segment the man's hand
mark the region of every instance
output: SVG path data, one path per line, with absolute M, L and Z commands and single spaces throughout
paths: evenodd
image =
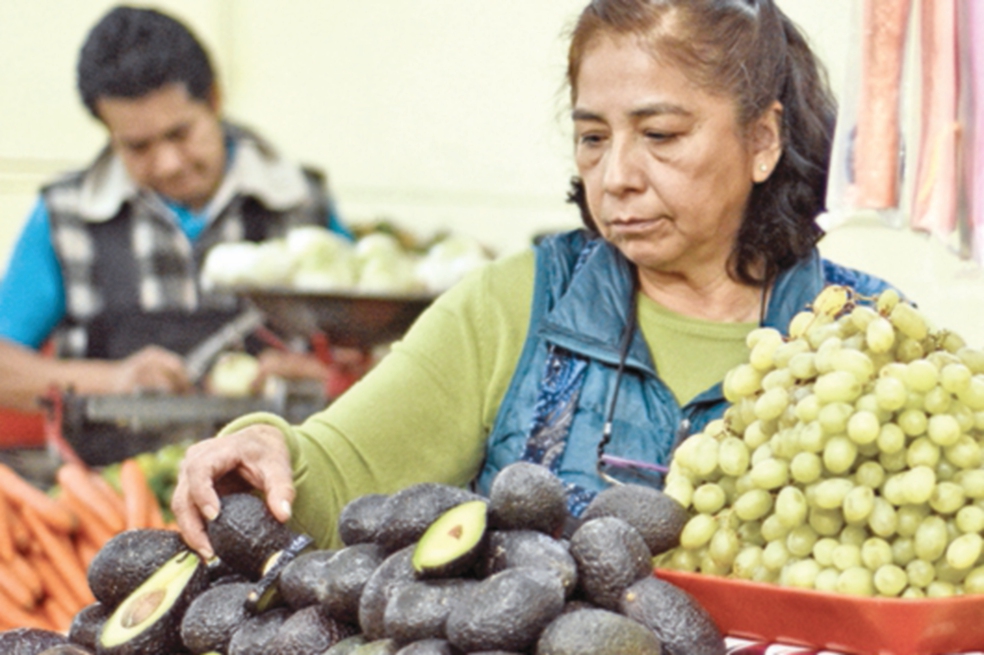
M 189 447 L 180 468 L 177 482 L 172 498 L 171 507 L 186 544 L 208 560 L 215 555 L 207 536 L 206 522 L 219 515 L 221 491 L 232 489 L 229 485 L 246 486 L 262 491 L 270 510 L 277 519 L 283 522 L 289 519 L 295 492 L 293 485 L 289 452 L 280 431 L 269 425 L 258 424 L 228 435 L 199 442 Z
M 149 346 L 116 363 L 111 383 L 112 392 L 122 394 L 143 391 L 154 391 L 174 393 L 184 393 L 190 390 L 191 386 L 183 359 L 179 355 L 157 346 Z

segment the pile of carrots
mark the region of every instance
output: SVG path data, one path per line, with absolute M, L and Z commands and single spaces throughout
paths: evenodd
M 78 611 L 95 601 L 88 585 L 86 572 L 93 557 L 110 538 L 129 528 L 167 528 L 159 503 L 137 461 L 129 458 L 121 463 L 118 491 L 94 470 L 75 462 L 62 464 L 56 472 L 56 493 L 48 494 L 30 483 L 7 465 L 0 463 L 0 630 L 24 627 L 34 627 L 66 633 Z

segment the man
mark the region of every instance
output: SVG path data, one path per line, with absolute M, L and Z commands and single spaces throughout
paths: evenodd
M 322 178 L 282 159 L 256 134 L 222 120 L 220 94 L 207 53 L 185 25 L 154 10 L 117 6 L 90 31 L 78 60 L 77 83 L 84 105 L 108 130 L 109 143 L 88 168 L 46 185 L 16 245 L 0 290 L 0 405 L 29 410 L 53 385 L 82 394 L 125 393 L 146 389 L 181 393 L 190 387 L 182 355 L 235 316 L 240 306 L 233 296 L 202 292 L 197 275 L 207 250 L 219 241 L 272 239 L 297 224 L 320 224 L 351 237 L 335 216 Z M 44 343 L 52 343 L 57 357 L 44 356 L 37 351 Z M 318 362 L 302 361 L 300 368 L 317 371 Z

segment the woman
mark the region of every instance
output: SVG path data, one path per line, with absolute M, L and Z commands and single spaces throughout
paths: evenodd
M 270 415 L 246 416 L 226 428 L 222 436 L 189 449 L 172 505 L 187 542 L 206 556 L 212 554 L 201 522 L 219 511 L 214 483 L 232 475 L 263 491 L 274 514 L 315 538 L 322 545 L 338 544 L 333 522 L 346 501 L 369 492 L 386 493 L 427 480 L 487 489 L 497 470 L 521 458 L 549 465 L 567 483 L 573 515 L 614 476 L 632 480 L 668 462 L 676 440 L 697 431 L 726 408 L 719 383 L 726 371 L 747 358 L 746 334 L 760 324 L 784 329 L 828 282 L 852 284 L 864 295 L 883 289 L 883 282 L 820 260 L 814 247 L 821 234 L 813 220 L 822 207 L 834 108 L 815 59 L 798 31 L 770 0 L 595 0 L 584 10 L 574 30 L 568 61 L 579 176 L 571 195 L 590 229 L 545 238 L 534 250 L 496 262 L 441 297 L 374 371 L 325 411 L 295 428 Z

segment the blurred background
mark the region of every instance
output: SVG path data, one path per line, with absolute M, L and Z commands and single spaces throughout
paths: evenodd
M 217 67 L 227 116 L 256 128 L 292 158 L 324 168 L 342 215 L 350 223 L 387 220 L 423 236 L 445 229 L 473 236 L 500 254 L 526 246 L 536 234 L 579 225 L 575 209 L 563 201 L 573 169 L 564 69 L 566 33 L 586 0 L 495 0 L 288 0 L 163 0 L 139 5 L 156 6 L 186 21 L 209 47 Z M 103 128 L 84 111 L 75 91 L 74 70 L 78 50 L 88 29 L 115 3 L 105 0 L 4 0 L 0 5 L 0 168 L 0 273 L 40 185 L 57 173 L 86 164 L 104 143 Z M 885 277 L 907 292 L 938 326 L 958 330 L 973 346 L 984 347 L 984 277 L 977 263 L 957 256 L 944 239 L 904 227 L 894 227 L 877 215 L 853 215 L 836 222 L 821 245 L 826 256 Z M 856 24 L 854 0 L 778 0 L 778 4 L 802 27 L 827 66 L 834 89 L 839 93 L 850 81 Z

